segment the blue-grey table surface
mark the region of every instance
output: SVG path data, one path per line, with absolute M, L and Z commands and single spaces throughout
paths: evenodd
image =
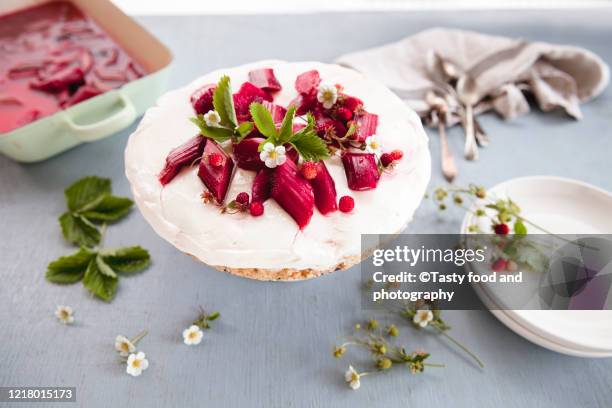
M 612 360 L 572 358 L 543 349 L 514 334 L 486 311 L 458 311 L 445 313 L 454 333 L 480 355 L 487 367 L 481 370 L 441 339 L 404 328 L 401 340 L 410 347 L 421 347 L 433 353 L 432 360 L 445 363 L 447 368 L 429 370 L 417 376 L 401 370 L 365 378 L 359 391 L 350 391 L 342 379 L 347 362 L 330 357 L 331 346 L 358 321 L 370 315 L 360 309 L 358 268 L 299 283 L 257 282 L 214 271 L 179 252 L 155 234 L 136 209 L 126 220 L 107 230 L 106 246 L 138 244 L 150 249 L 154 262 L 149 271 L 121 281 L 116 299 L 110 305 L 91 298 L 81 285 L 65 287 L 49 284 L 44 277 L 47 262 L 72 250 L 61 238 L 56 217 L 64 210 L 63 188 L 77 178 L 90 174 L 111 177 L 115 193 L 129 195 L 129 187 L 124 175 L 123 148 L 135 125 L 115 136 L 93 144 L 86 144 L 40 164 L 22 165 L 0 156 L 0 386 L 76 386 L 78 406 L 95 407 L 127 406 L 308 407 L 482 406 L 487 407 L 612 407 Z M 612 12 L 608 10 L 569 11 L 497 12 L 462 11 L 256 16 L 137 17 L 139 21 L 172 49 L 175 60 L 170 87 L 178 87 L 211 70 L 262 59 L 310 60 L 331 61 L 340 54 L 393 41 L 431 26 L 463 27 L 489 33 L 584 46 L 612 63 Z M 542 174 L 572 177 L 612 191 L 612 89 L 608 88 L 599 98 L 583 106 L 584 120 L 575 122 L 560 114 L 534 112 L 507 124 L 491 114 L 481 118 L 493 141 L 476 163 L 459 160 L 458 184 L 473 182 L 489 186 L 517 176 Z M 150 333 L 141 343 L 151 366 L 140 378 L 129 377 L 117 362 L 112 346 L 116 334 L 134 335 L 144 328 Z M 423 202 L 408 230 L 421 233 L 449 233 L 458 231 L 462 214 L 452 210 L 441 216 L 430 202 Z M 182 344 L 181 331 L 190 323 L 199 305 L 222 311 L 222 317 L 197 348 Z M 59 303 L 73 306 L 77 322 L 72 328 L 59 325 L 52 314 Z M 432 187 L 444 183 L 439 171 L 439 143 L 435 132 L 429 132 L 433 163 Z M 462 147 L 462 130 L 452 129 L 449 136 L 452 149 L 458 156 Z

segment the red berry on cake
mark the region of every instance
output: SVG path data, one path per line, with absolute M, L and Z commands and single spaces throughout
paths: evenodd
M 391 154 L 387 153 L 383 153 L 380 157 L 380 160 L 383 167 L 387 167 L 391 165 L 393 162 L 394 161 Z
M 348 196 L 342 196 L 339 201 L 339 208 L 341 212 L 347 213 L 351 212 L 354 208 L 354 200 L 352 197 Z
M 493 229 L 496 235 L 507 235 L 510 231 L 509 227 L 507 224 L 503 223 L 499 224 L 497 224 L 493 225 Z
M 213 153 L 208 156 L 208 161 L 210 165 L 214 167 L 218 167 L 222 165 L 223 163 L 223 157 L 219 154 L 217 153 Z
M 393 161 L 398 161 L 402 159 L 403 157 L 403 153 L 401 150 L 395 149 L 397 150 L 393 150 L 390 154 Z
M 252 202 L 250 206 L 250 214 L 255 217 L 260 216 L 264 213 L 264 207 L 262 203 L 260 202 Z
M 302 176 L 306 179 L 309 180 L 316 178 L 318 172 L 317 168 L 317 164 L 315 162 L 307 161 L 302 164 L 301 171 Z
M 249 204 L 250 199 L 249 194 L 245 192 L 240 192 L 236 197 L 235 201 L 243 206 L 248 206 Z
M 338 109 L 336 113 L 337 118 L 343 121 L 348 121 L 352 119 L 353 117 L 353 112 L 346 108 L 342 107 Z

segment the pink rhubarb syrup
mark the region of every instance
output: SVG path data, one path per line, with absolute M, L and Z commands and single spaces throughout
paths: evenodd
M 71 3 L 57 1 L 0 16 L 0 133 L 8 132 L 109 90 L 123 85 L 144 75 L 144 70 L 106 33 Z

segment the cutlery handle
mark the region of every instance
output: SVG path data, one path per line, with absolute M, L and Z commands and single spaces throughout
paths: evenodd
M 464 155 L 467 160 L 478 160 L 478 148 L 476 143 L 474 125 L 473 108 L 471 104 L 466 104 L 465 107 L 466 118 L 465 131 L 465 138 Z
M 441 167 L 443 175 L 448 182 L 452 182 L 457 174 L 457 168 L 453 157 L 448 145 L 446 137 L 445 129 L 445 125 L 440 118 L 438 126 L 440 138 L 441 152 Z

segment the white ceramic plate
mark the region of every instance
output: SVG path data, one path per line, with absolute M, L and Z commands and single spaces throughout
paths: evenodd
M 515 179 L 499 184 L 488 191 L 500 197 L 509 197 L 519 204 L 525 217 L 555 233 L 582 234 L 612 233 L 612 219 L 609 215 L 612 208 L 612 194 L 596 187 L 577 181 L 562 178 L 545 176 L 534 176 Z M 573 355 L 608 356 L 612 356 L 612 311 L 578 311 L 492 310 L 493 314 L 511 329 L 535 343 L 553 350 Z M 474 222 L 473 217 L 467 213 L 462 226 L 462 233 L 466 233 L 468 225 Z M 476 291 L 485 303 L 482 290 Z M 492 295 L 488 294 L 490 307 Z

